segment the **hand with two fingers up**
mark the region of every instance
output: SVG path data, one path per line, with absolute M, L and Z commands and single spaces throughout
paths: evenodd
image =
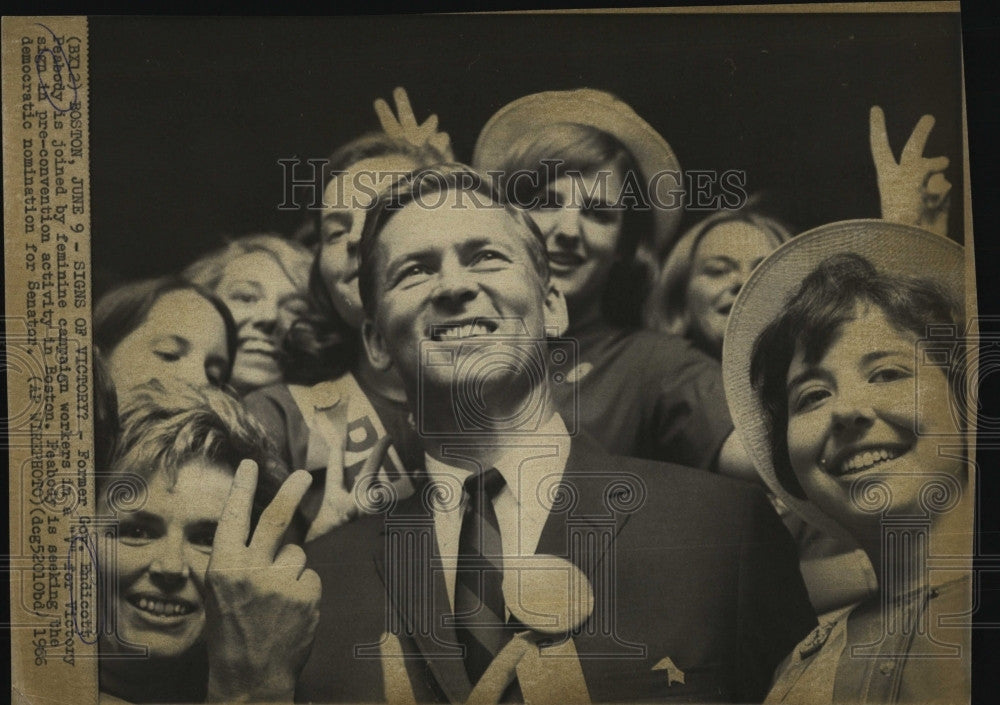
M 422 124 L 418 124 L 405 88 L 398 87 L 393 90 L 393 96 L 396 107 L 395 113 L 386 101 L 381 98 L 375 100 L 374 109 L 384 132 L 391 137 L 404 140 L 415 146 L 420 147 L 426 144 L 433 148 L 449 162 L 454 160 L 449 133 L 438 130 L 438 115 L 432 114 Z
M 209 661 L 208 700 L 216 702 L 292 702 L 297 678 L 309 654 L 318 622 L 321 585 L 319 575 L 305 566 L 306 558 L 301 546 L 283 543 L 285 533 L 312 479 L 308 472 L 298 470 L 287 478 L 268 507 L 264 510 L 251 537 L 251 511 L 258 478 L 258 467 L 253 461 L 245 460 L 239 466 L 216 533 L 206 578 L 206 643 Z
M 922 116 L 902 150 L 899 160 L 895 158 L 888 139 L 884 113 L 879 106 L 872 106 L 870 113 L 870 147 L 876 171 L 883 220 L 918 226 L 943 236 L 947 235 L 951 185 L 943 174 L 950 164 L 947 156 L 924 157 L 923 152 L 936 119 L 931 115 Z

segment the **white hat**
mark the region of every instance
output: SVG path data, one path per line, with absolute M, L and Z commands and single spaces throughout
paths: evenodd
M 791 509 L 815 526 L 833 535 L 844 536 L 845 529 L 811 502 L 794 497 L 781 484 L 776 476 L 764 405 L 751 383 L 750 368 L 754 345 L 765 327 L 779 316 L 804 279 L 825 259 L 835 254 L 850 253 L 862 256 L 879 271 L 934 281 L 960 302 L 964 301 L 964 249 L 955 242 L 916 227 L 875 220 L 850 220 L 825 225 L 797 236 L 781 246 L 757 267 L 741 290 L 731 310 L 723 345 L 723 373 L 725 392 L 734 424 L 758 472 L 768 487 Z
M 640 249 L 659 262 L 673 244 L 683 212 L 682 190 L 684 186 L 679 163 L 672 149 L 662 136 L 626 104 L 607 92 L 585 88 L 575 90 L 542 92 L 526 96 L 509 103 L 492 116 L 478 137 L 473 154 L 473 167 L 482 172 L 499 169 L 510 149 L 527 135 L 535 134 L 543 127 L 559 123 L 573 123 L 596 128 L 617 138 L 632 154 L 648 188 L 653 176 L 659 173 L 669 173 L 656 181 L 656 195 L 653 199 L 654 233 L 640 242 Z M 658 207 L 657 204 L 672 204 L 676 202 L 676 207 Z

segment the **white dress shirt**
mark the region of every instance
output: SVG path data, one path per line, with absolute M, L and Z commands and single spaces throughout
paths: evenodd
M 554 414 L 534 435 L 526 435 L 508 445 L 495 465 L 505 480 L 505 485 L 493 500 L 500 530 L 504 558 L 533 556 L 552 505 L 552 500 L 565 469 L 570 447 L 570 437 L 559 414 Z M 426 455 L 426 468 L 431 482 L 442 484 L 434 508 L 435 530 L 443 566 L 450 606 L 454 609 L 454 597 L 460 535 L 465 505 L 469 502 L 462 485 L 472 473 L 485 471 L 490 468 L 476 468 L 476 463 L 464 453 L 474 442 L 466 446 L 445 447 L 444 454 L 455 458 L 455 465 L 447 464 Z

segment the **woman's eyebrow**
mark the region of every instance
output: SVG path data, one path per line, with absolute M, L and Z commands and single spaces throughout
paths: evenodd
M 322 218 L 322 223 L 334 222 L 346 229 L 351 227 L 353 223 L 353 216 L 350 212 L 338 211 L 331 211 L 324 214 Z
M 135 522 L 140 522 L 149 525 L 160 527 L 162 527 L 164 523 L 163 518 L 157 514 L 154 514 L 143 510 L 139 510 L 134 512 L 123 514 L 122 518 Z
M 241 279 L 230 280 L 227 284 L 227 288 L 230 288 L 234 286 L 246 286 L 254 289 L 256 293 L 260 294 L 263 290 L 263 285 L 258 281 L 251 279 L 245 278 Z
M 720 262 L 728 265 L 735 266 L 737 262 L 733 258 L 727 255 L 719 254 L 707 258 L 701 261 L 703 264 L 707 263 Z
M 183 354 L 190 350 L 191 344 L 187 339 L 175 334 L 164 334 L 151 339 L 154 345 L 163 343 L 164 342 L 169 342 L 177 346 Z
M 278 302 L 279 306 L 292 302 L 305 302 L 308 300 L 306 295 L 299 292 L 291 292 L 280 297 Z
M 601 194 L 593 195 L 589 197 L 585 196 L 583 200 L 583 205 L 588 208 L 602 210 L 624 210 L 625 206 L 619 205 L 618 201 L 610 198 L 607 194 L 602 192 Z
M 902 357 L 910 357 L 910 351 L 906 350 L 895 350 L 890 349 L 886 350 L 878 350 L 870 352 L 862 356 L 861 361 L 861 365 L 867 365 L 882 359 L 895 356 Z M 912 352 L 914 357 L 916 354 L 916 343 L 914 343 L 914 347 Z
M 211 528 L 212 529 L 218 528 L 219 518 L 203 518 L 192 521 L 185 527 L 189 530 L 198 530 Z

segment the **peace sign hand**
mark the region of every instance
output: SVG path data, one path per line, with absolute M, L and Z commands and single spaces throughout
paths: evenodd
M 209 661 L 208 700 L 218 702 L 245 701 L 291 702 L 297 677 L 309 654 L 318 620 L 321 585 L 318 574 L 305 567 L 305 553 L 295 544 L 282 545 L 284 535 L 300 502 L 311 482 L 310 474 L 300 470 L 287 478 L 270 504 L 264 511 L 249 543 L 252 503 L 257 484 L 258 468 L 254 461 L 244 460 L 239 466 L 216 533 L 206 578 L 206 638 Z
M 884 114 L 880 106 L 873 106 L 870 112 L 870 147 L 876 170 L 883 219 L 890 221 L 919 226 L 943 236 L 947 235 L 947 230 L 950 184 L 942 173 L 949 165 L 948 157 L 925 158 L 923 152 L 929 135 L 935 123 L 934 116 L 925 115 L 918 121 L 897 162 L 889 145 Z
M 356 518 L 370 508 L 371 502 L 365 501 L 386 491 L 399 496 L 408 496 L 412 491 L 412 485 L 406 475 L 385 487 L 377 476 L 391 445 L 391 438 L 387 435 L 379 438 L 350 489 L 345 489 L 344 469 L 347 440 L 347 402 L 340 400 L 329 417 L 321 420 L 325 437 L 330 449 L 321 506 L 307 533 L 306 542 L 312 541 L 333 529 Z
M 374 108 L 384 132 L 391 137 L 403 140 L 418 147 L 427 144 L 434 148 L 449 162 L 455 161 L 448 133 L 438 130 L 438 116 L 432 113 L 423 124 L 418 125 L 405 88 L 398 87 L 393 90 L 393 96 L 396 107 L 395 115 L 385 99 L 375 99 Z

